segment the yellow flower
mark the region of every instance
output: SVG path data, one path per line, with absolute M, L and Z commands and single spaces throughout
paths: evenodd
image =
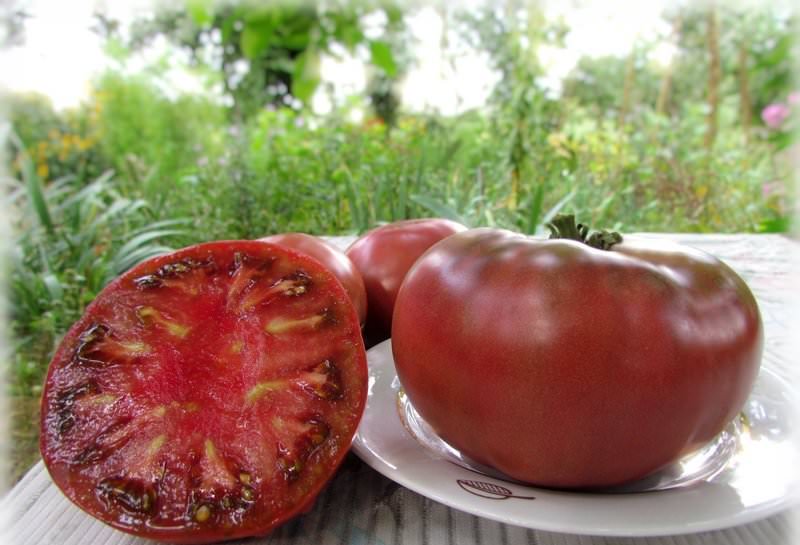
M 46 179 L 49 173 L 49 168 L 47 164 L 45 163 L 39 163 L 37 166 L 37 170 L 36 170 L 38 177 L 42 179 Z
M 557 155 L 568 158 L 570 157 L 570 143 L 566 135 L 560 132 L 549 133 L 547 137 L 547 142 L 555 151 Z

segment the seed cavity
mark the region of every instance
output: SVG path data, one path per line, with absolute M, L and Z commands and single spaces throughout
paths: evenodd
M 86 396 L 93 396 L 97 394 L 99 390 L 97 384 L 93 381 L 87 381 L 64 389 L 56 395 L 54 406 L 56 417 L 56 428 L 61 436 L 71 430 L 75 426 L 76 419 L 73 413 L 73 407 L 76 401 Z
M 286 448 L 279 444 L 278 449 L 278 456 L 276 461 L 278 468 L 282 473 L 286 481 L 292 482 L 298 479 L 303 469 L 303 463 L 298 456 L 293 456 Z
M 342 389 L 340 373 L 337 367 L 329 360 L 324 360 L 299 377 L 298 382 L 302 389 L 322 399 L 329 400 L 335 400 L 342 398 Z
M 177 282 L 173 281 L 193 271 L 200 269 L 204 269 L 210 273 L 215 272 L 217 268 L 216 264 L 210 256 L 207 260 L 201 261 L 190 258 L 171 263 L 166 264 L 162 266 L 152 274 L 144 275 L 136 278 L 133 282 L 140 289 L 147 289 L 165 287 L 176 287 L 191 294 L 196 295 L 198 292 L 196 285 L 183 282 Z
M 141 324 L 147 327 L 156 326 L 166 331 L 172 336 L 180 338 L 185 338 L 190 331 L 190 327 L 177 322 L 158 310 L 150 306 L 142 306 L 136 308 L 136 314 Z
M 234 254 L 234 260 L 229 271 L 229 275 L 232 279 L 228 294 L 228 310 L 233 310 L 236 304 L 240 302 L 240 297 L 257 284 L 267 275 L 273 264 L 275 258 L 265 259 L 258 259 L 248 255 L 238 252 Z
M 254 284 L 250 288 L 244 295 L 239 306 L 240 310 L 246 312 L 250 311 L 260 305 L 267 303 L 275 297 L 281 296 L 292 297 L 296 297 L 306 293 L 311 284 L 311 278 L 304 271 L 297 271 L 289 275 L 281 278 L 268 286 L 259 285 Z
M 80 364 L 92 367 L 105 366 L 111 364 L 129 361 L 137 356 L 150 352 L 150 347 L 141 341 L 121 341 L 113 338 L 110 328 L 103 324 L 94 324 L 81 334 L 79 338 L 79 343 L 76 353 L 77 360 Z
M 75 457 L 74 463 L 81 464 L 96 463 L 104 459 L 127 443 L 131 436 L 131 431 L 130 426 L 131 422 L 131 418 L 124 418 L 111 424 L 96 436 L 92 444 Z
M 279 335 L 291 332 L 312 330 L 317 329 L 329 319 L 329 313 L 327 309 L 319 313 L 306 318 L 296 319 L 291 319 L 282 317 L 274 318 L 266 325 L 264 329 L 268 334 L 275 335 Z
M 303 271 L 298 270 L 294 273 L 277 281 L 269 290 L 273 293 L 282 293 L 287 296 L 294 297 L 306 293 L 311 284 L 311 278 Z
M 294 442 L 293 448 L 287 448 L 284 444 L 279 442 L 277 448 L 278 454 L 276 460 L 277 467 L 282 473 L 286 481 L 291 482 L 296 480 L 302 472 L 308 459 L 326 440 L 330 435 L 330 426 L 323 421 L 318 415 L 314 415 L 304 422 L 297 422 L 291 426 L 298 435 Z
M 79 344 L 76 352 L 78 361 L 84 364 L 104 365 L 106 361 L 97 357 L 99 351 L 97 345 L 107 337 L 110 332 L 110 328 L 103 324 L 93 324 L 79 336 Z
M 96 487 L 97 494 L 106 505 L 114 504 L 133 514 L 146 515 L 154 512 L 156 500 L 156 493 L 152 486 L 139 479 L 130 479 L 125 477 L 117 476 L 102 480 Z

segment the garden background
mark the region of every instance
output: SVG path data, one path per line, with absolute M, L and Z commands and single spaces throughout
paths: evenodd
M 360 233 L 379 223 L 425 216 L 447 217 L 472 226 L 496 226 L 534 234 L 559 210 L 569 210 L 593 226 L 628 231 L 703 232 L 788 232 L 796 208 L 792 175 L 797 155 L 795 131 L 800 117 L 800 88 L 792 79 L 797 29 L 792 4 L 671 3 L 650 5 L 657 23 L 641 30 L 623 51 L 602 54 L 605 19 L 586 20 L 599 3 L 574 2 L 565 7 L 522 0 L 454 5 L 442 3 L 334 0 L 312 4 L 190 0 L 157 6 L 123 21 L 99 5 L 85 31 L 100 37 L 107 64 L 92 78 L 90 92 L 75 106 L 54 105 L 46 95 L 5 90 L 3 213 L 10 243 L 0 277 L 6 284 L 9 346 L 3 355 L 11 442 L 7 482 L 14 483 L 38 458 L 38 402 L 47 365 L 61 336 L 107 282 L 142 259 L 199 241 L 257 237 L 289 230 L 328 235 Z M 3 47 L 23 49 L 32 14 L 24 1 L 2 1 Z M 590 47 L 578 52 L 572 45 L 580 34 Z M 615 2 L 605 9 L 612 15 L 629 4 Z M 357 74 L 353 84 L 341 84 L 341 74 Z M 586 34 L 599 40 L 595 52 Z

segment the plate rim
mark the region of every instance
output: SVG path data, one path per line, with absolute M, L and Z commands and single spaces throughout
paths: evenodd
M 712 518 L 682 522 L 679 527 L 672 523 L 658 524 L 648 523 L 647 529 L 637 525 L 627 530 L 616 525 L 585 527 L 576 527 L 551 519 L 541 518 L 524 523 L 515 517 L 498 511 L 486 512 L 454 499 L 454 495 L 430 489 L 399 469 L 393 469 L 374 455 L 363 439 L 363 426 L 359 426 L 352 447 L 356 455 L 371 468 L 404 487 L 422 496 L 459 511 L 505 524 L 538 530 L 579 535 L 590 535 L 608 537 L 654 537 L 672 535 L 683 535 L 724 529 L 755 522 L 786 511 L 800 504 L 800 496 L 796 492 L 777 497 L 743 509 Z M 510 482 L 470 470 L 449 460 L 435 457 L 428 453 L 431 463 L 443 464 L 470 474 L 479 475 L 482 480 L 486 479 L 521 488 L 538 498 L 543 493 L 579 494 L 584 498 L 591 494 L 544 488 Z M 370 382 L 377 381 L 378 369 L 368 360 L 371 352 L 388 351 L 392 369 L 381 368 L 383 375 L 388 371 L 391 376 L 383 379 L 393 381 L 397 376 L 391 351 L 391 339 L 387 339 L 367 350 Z M 762 361 L 758 377 L 765 374 L 778 384 L 782 393 L 790 394 L 791 390 L 785 380 Z M 613 494 L 617 496 L 657 495 L 686 493 L 690 491 L 697 493 L 697 486 L 654 491 Z M 404 439 L 416 443 L 415 439 L 405 430 L 395 409 L 390 426 L 399 428 Z M 416 444 L 421 453 L 427 452 L 421 445 Z M 370 408 L 368 403 L 364 413 Z

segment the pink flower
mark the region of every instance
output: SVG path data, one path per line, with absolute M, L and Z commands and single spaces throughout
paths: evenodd
M 764 108 L 761 114 L 762 119 L 767 126 L 773 129 L 778 129 L 789 115 L 789 109 L 787 105 L 782 103 L 773 103 Z
M 779 180 L 775 180 L 762 184 L 762 196 L 766 199 L 774 195 L 783 195 L 784 191 L 784 187 L 783 183 Z
M 790 106 L 795 106 L 799 104 L 800 104 L 800 91 L 792 91 L 788 96 L 787 101 Z

